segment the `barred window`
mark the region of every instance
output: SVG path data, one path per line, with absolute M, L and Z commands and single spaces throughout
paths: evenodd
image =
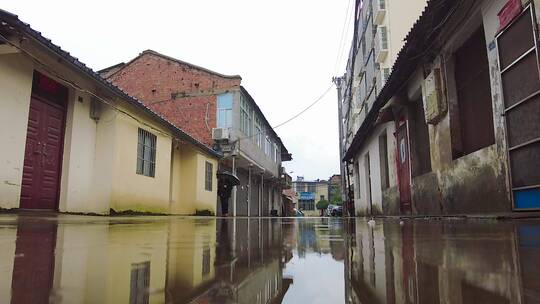
M 210 191 L 212 191 L 212 186 L 213 168 L 213 164 L 209 162 L 206 162 L 205 165 L 205 190 Z
M 155 177 L 156 148 L 157 138 L 156 136 L 149 132 L 140 128 L 138 130 L 138 139 L 137 160 L 137 164 L 136 173 L 142 175 L 150 177 Z

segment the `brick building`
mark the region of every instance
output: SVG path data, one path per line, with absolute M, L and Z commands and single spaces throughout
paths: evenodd
M 237 75 L 228 76 L 167 56 L 151 50 L 146 50 L 137 57 L 129 62 L 116 65 L 100 71 L 103 76 L 125 91 L 143 102 L 153 110 L 161 114 L 180 128 L 210 147 L 214 144 L 211 137 L 212 128 L 216 128 L 217 99 L 218 95 L 240 87 L 241 77 Z
M 283 186 L 281 162 L 291 160 L 291 156 L 248 91 L 241 86 L 241 77 L 237 75 L 224 75 L 147 49 L 130 62 L 118 64 L 100 71 L 101 75 L 125 91 L 141 100 L 147 106 L 164 117 L 183 130 L 209 147 L 222 151 L 225 157 L 220 161 L 220 171 L 234 173 L 240 180 L 240 184 L 233 191 L 229 206 L 229 215 L 258 215 L 283 214 L 282 193 Z

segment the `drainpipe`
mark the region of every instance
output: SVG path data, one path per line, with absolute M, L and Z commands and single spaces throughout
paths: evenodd
M 233 216 L 236 217 L 237 210 L 236 205 L 236 196 L 237 186 L 234 186 L 233 189 L 232 197 L 233 209 Z M 232 172 L 236 177 L 236 160 L 235 162 L 236 157 L 234 155 L 232 158 Z
M 247 215 L 249 218 L 250 214 L 250 209 L 252 192 L 251 187 L 251 177 L 252 165 L 250 164 L 248 168 L 248 194 L 247 211 Z
M 258 216 L 260 217 L 262 213 L 261 212 L 262 207 L 263 203 L 264 191 L 264 173 L 265 172 L 261 173 L 261 196 L 259 201 Z

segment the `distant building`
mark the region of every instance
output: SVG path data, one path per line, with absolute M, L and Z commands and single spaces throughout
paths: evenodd
M 332 176 L 331 176 L 328 181 L 328 197 L 330 202 L 342 202 L 342 197 L 341 192 L 342 182 L 341 175 L 337 174 L 336 174 Z
M 296 180 L 297 181 L 293 181 L 293 190 L 297 193 L 298 201 L 298 205 L 297 207 L 301 210 L 310 212 L 314 215 L 318 214 L 316 207 L 316 203 L 322 200 L 328 200 L 328 182 L 324 180 L 306 181 L 302 176 L 298 176 Z
M 224 156 L 219 165 L 220 172 L 227 171 L 238 176 L 240 183 L 233 191 L 229 205 L 229 215 L 254 216 L 264 216 L 277 213 L 282 215 L 282 161 L 291 161 L 292 157 L 252 97 L 245 88 L 241 86 L 241 77 L 236 75 L 224 75 L 196 65 L 167 56 L 148 49 L 126 64 L 118 64 L 101 71 L 102 75 L 130 94 L 140 99 L 146 105 L 169 120 L 206 145 L 222 152 Z M 220 215 L 221 208 L 217 208 Z

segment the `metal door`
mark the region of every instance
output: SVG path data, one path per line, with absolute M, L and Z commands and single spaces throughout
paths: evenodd
M 20 204 L 20 208 L 34 209 L 56 209 L 58 201 L 63 144 L 65 117 L 65 108 L 63 102 L 49 101 L 55 97 L 46 98 L 38 96 L 39 90 L 37 88 L 31 98 L 27 132 Z M 34 80 L 34 86 L 40 85 L 40 80 Z M 45 76 L 39 74 L 38 79 Z M 45 81 L 53 81 L 47 78 Z M 53 88 L 49 85 L 49 89 Z
M 497 36 L 500 69 L 504 100 L 507 143 L 512 195 L 515 209 L 540 209 L 540 76 L 538 59 L 536 22 L 532 5 L 529 5 L 512 23 Z
M 412 210 L 411 205 L 411 177 L 409 155 L 409 147 L 407 125 L 405 121 L 401 121 L 400 125 L 397 132 L 397 142 L 398 144 L 397 148 L 398 152 L 397 158 L 398 166 L 399 182 L 400 204 L 401 204 L 400 209 L 403 214 L 410 214 Z

